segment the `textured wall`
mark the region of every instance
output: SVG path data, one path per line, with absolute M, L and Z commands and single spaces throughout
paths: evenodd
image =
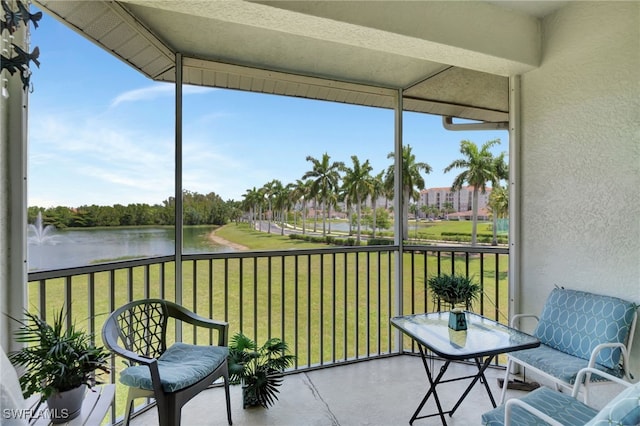
M 520 181 L 521 185 L 521 244 L 520 251 L 522 292 L 527 296 L 521 303 L 521 312 L 538 312 L 549 291 L 555 285 L 617 296 L 640 303 L 640 125 L 640 2 L 570 2 L 567 6 L 543 22 L 543 59 L 540 68 L 522 76 L 522 120 Z M 640 373 L 640 331 L 634 344 L 632 365 L 637 377 Z

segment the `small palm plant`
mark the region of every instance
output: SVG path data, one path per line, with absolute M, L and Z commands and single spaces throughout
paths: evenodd
M 480 285 L 473 282 L 472 278 L 461 275 L 450 275 L 444 274 L 429 278 L 427 284 L 434 296 L 447 303 L 453 308 L 457 305 L 464 303 L 466 308 L 469 309 L 471 305 L 479 296 L 482 290 Z
M 243 384 L 243 408 L 251 406 L 260 406 L 267 408 L 275 403 L 278 398 L 279 387 L 282 383 L 284 370 L 290 366 L 295 359 L 295 355 L 289 354 L 288 344 L 278 338 L 270 338 L 260 347 L 252 340 L 240 332 L 232 337 L 229 346 L 229 355 L 228 359 L 230 379 L 232 384 Z
M 54 316 L 52 324 L 47 323 L 36 314 L 26 311 L 24 321 L 15 319 L 21 326 L 15 333 L 17 342 L 26 343 L 25 347 L 18 351 L 10 353 L 9 358 L 13 364 L 25 367 L 25 372 L 20 378 L 20 383 L 25 397 L 35 394 L 40 393 L 43 401 L 56 394 L 74 389 L 84 384 L 91 388 L 96 384 L 95 371 L 109 372 L 108 361 L 110 353 L 102 347 L 96 347 L 92 341 L 92 335 L 76 329 L 74 324 L 64 328 L 64 307 Z

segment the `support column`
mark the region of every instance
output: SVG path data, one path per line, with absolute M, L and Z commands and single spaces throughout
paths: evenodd
M 404 228 L 403 223 L 403 203 L 402 198 L 403 194 L 402 187 L 403 175 L 402 177 L 403 129 L 403 90 L 399 89 L 397 93 L 397 99 L 395 112 L 394 169 L 394 242 L 398 247 L 395 258 L 395 267 L 394 316 L 403 314 L 403 234 Z M 396 351 L 402 351 L 402 333 L 395 329 Z
M 1 92 L 0 97 L 0 171 L 0 344 L 6 352 L 20 348 L 13 340 L 13 331 L 16 327 L 15 323 L 7 318 L 6 314 L 19 319 L 27 302 L 27 188 L 26 176 L 27 168 L 27 119 L 28 93 L 23 89 L 19 71 L 12 75 L 5 69 L 0 75 Z M 10 40 L 8 31 L 2 31 L 0 43 L 2 48 L 11 51 L 11 42 L 29 52 L 26 27 L 21 25 Z
M 514 76 L 509 78 L 509 258 L 508 289 L 509 293 L 508 308 L 508 315 L 509 319 L 515 314 L 520 312 L 521 277 L 520 270 L 520 202 L 519 196 L 520 190 L 519 170 L 520 158 L 519 150 L 520 142 L 520 76 Z
M 182 122 L 183 110 L 182 99 L 183 79 L 182 54 L 177 53 L 175 60 L 176 73 L 175 90 L 175 180 L 174 184 L 175 190 L 175 245 L 174 249 L 175 267 L 175 302 L 182 305 L 182 261 L 183 239 L 183 213 L 182 160 L 182 139 L 183 135 L 182 128 Z M 181 327 L 176 326 L 176 339 L 181 342 Z

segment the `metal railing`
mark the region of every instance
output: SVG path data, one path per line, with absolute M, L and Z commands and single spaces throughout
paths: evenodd
M 30 307 L 38 310 L 43 317 L 65 304 L 67 320 L 95 334 L 96 343 L 100 344 L 100 331 L 108 313 L 131 300 L 154 297 L 175 301 L 200 315 L 229 322 L 231 335 L 239 331 L 260 343 L 270 337 L 280 337 L 287 342 L 296 359 L 292 371 L 301 371 L 416 351 L 410 339 L 405 338 L 399 349 L 388 319 L 395 315 L 396 295 L 402 294 L 403 314 L 440 310 L 439 301 L 433 299 L 425 285 L 429 276 L 454 273 L 473 277 L 482 287 L 482 296 L 474 303 L 473 311 L 506 323 L 508 250 L 502 247 L 426 246 L 404 246 L 402 290 L 396 293 L 395 277 L 397 246 L 344 247 L 298 250 L 182 255 L 182 287 L 176 287 L 174 256 L 167 256 L 28 274 Z M 176 338 L 189 343 L 211 343 L 213 336 L 198 334 L 194 328 L 175 330 Z M 111 381 L 115 382 L 120 366 L 113 359 Z M 116 405 L 112 418 L 122 411 L 121 402 Z

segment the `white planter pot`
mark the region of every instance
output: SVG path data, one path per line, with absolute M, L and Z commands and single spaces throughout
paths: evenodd
M 51 422 L 55 424 L 67 422 L 79 416 L 81 412 L 82 405 L 86 390 L 86 385 L 81 385 L 81 386 L 71 390 L 54 394 L 50 396 L 47 400 Z

